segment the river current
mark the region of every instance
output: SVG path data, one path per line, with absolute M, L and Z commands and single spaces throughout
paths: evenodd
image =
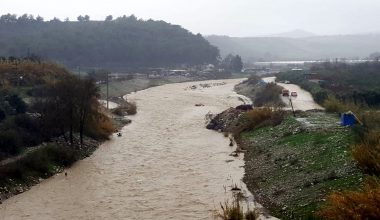
M 129 118 L 134 122 L 122 129 L 122 137 L 113 136 L 110 141 L 106 142 L 90 157 L 78 162 L 67 170 L 68 175 L 59 174 L 34 186 L 31 190 L 6 200 L 0 207 L 0 219 L 71 219 L 198 219 L 213 219 L 215 211 L 219 209 L 219 203 L 231 198 L 230 188 L 236 184 L 244 190 L 246 186 L 241 182 L 244 172 L 242 155 L 236 158 L 229 156 L 235 147 L 229 147 L 229 139 L 217 132 L 205 129 L 205 114 L 210 113 L 218 113 L 228 108 L 242 104 L 242 97 L 233 92 L 233 88 L 241 79 L 180 83 L 154 87 L 128 95 L 128 99 L 137 102 L 138 114 Z

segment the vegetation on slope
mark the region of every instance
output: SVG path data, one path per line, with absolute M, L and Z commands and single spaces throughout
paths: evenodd
M 325 80 L 323 83 L 318 84 L 310 82 L 299 75 L 287 73 L 278 75 L 284 79 L 298 81 L 304 88 L 309 89 L 315 97 L 317 93 L 311 88 L 315 88 L 328 94 L 322 102 L 327 111 L 341 113 L 350 110 L 355 112 L 361 124 L 355 126 L 350 131 L 354 133 L 350 136 L 356 137 L 349 152 L 354 160 L 356 161 L 357 167 L 361 169 L 365 184 L 363 187 L 358 187 L 343 191 L 339 190 L 332 192 L 327 201 L 320 209 L 317 213 L 319 217 L 327 219 L 377 219 L 380 217 L 379 196 L 380 180 L 380 167 L 379 163 L 380 159 L 380 115 L 378 109 L 380 103 L 379 92 L 379 79 L 380 66 L 378 62 L 368 63 L 355 65 L 335 64 L 328 63 L 316 66 L 311 69 L 317 71 L 319 78 Z M 309 88 L 307 85 L 313 85 Z
M 114 130 L 114 126 L 102 110 L 98 102 L 99 91 L 94 82 L 88 79 L 81 79 L 73 75 L 64 68 L 51 63 L 39 62 L 26 59 L 8 59 L 0 62 L 0 111 L 1 115 L 0 126 L 0 199 L 25 190 L 17 187 L 28 187 L 38 182 L 38 178 L 45 178 L 59 171 L 62 167 L 69 166 L 75 161 L 91 154 L 99 144 L 98 140 L 105 140 Z
M 109 15 L 105 21 L 91 21 L 89 17 L 78 16 L 78 21 L 62 21 L 55 19 L 46 22 L 40 17 L 35 18 L 31 15 L 23 15 L 19 17 L 15 15 L 8 14 L 0 17 L 0 56 L 26 56 L 29 52 L 48 59 L 53 59 L 71 67 L 83 66 L 92 67 L 101 67 L 109 69 L 124 68 L 175 66 L 182 64 L 195 65 L 193 64 L 215 63 L 220 55 L 217 48 L 211 45 L 199 34 L 195 35 L 177 25 L 173 25 L 162 21 L 146 20 L 138 19 L 134 16 L 124 16 L 114 19 Z
M 314 213 L 323 202 L 327 195 L 333 190 L 354 189 L 360 186 L 363 175 L 359 169 L 355 167 L 355 163 L 350 154 L 351 132 L 346 128 L 342 128 L 336 125 L 337 120 L 334 116 L 321 113 L 305 113 L 304 122 L 297 121 L 292 117 L 288 117 L 278 126 L 270 126 L 249 131 L 242 133 L 242 141 L 241 146 L 248 151 L 245 155 L 246 162 L 245 169 L 246 173 L 244 179 L 249 189 L 256 195 L 260 202 L 271 211 L 273 215 L 282 219 L 302 219 L 313 217 Z M 333 124 L 329 127 L 324 126 Z M 312 126 L 308 127 L 310 122 Z
M 252 100 L 254 106 L 257 107 L 270 106 L 277 107 L 281 107 L 286 106 L 281 99 L 279 94 L 280 94 L 283 88 L 274 83 L 264 83 L 261 78 L 255 75 L 251 75 L 249 79 L 243 82 L 236 86 L 235 85 L 235 90 L 240 94 L 246 96 Z
M 363 103 L 370 106 L 375 106 L 380 104 L 380 62 L 369 62 L 367 63 L 357 64 L 353 65 L 341 63 L 326 63 L 315 65 L 308 71 L 297 73 L 290 71 L 277 74 L 277 79 L 282 81 L 287 80 L 292 83 L 300 85 L 301 87 L 310 92 L 318 103 L 323 105 L 324 101 L 330 96 L 333 96 L 342 101 L 347 102 L 351 102 L 359 104 Z M 312 77 L 322 81 L 318 83 L 310 81 L 305 73 L 316 73 Z

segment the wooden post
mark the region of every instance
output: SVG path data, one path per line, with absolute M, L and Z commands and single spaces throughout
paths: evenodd
M 295 116 L 296 118 L 296 116 L 292 102 L 291 96 L 290 98 L 289 96 L 289 100 L 292 110 L 294 118 Z
M 107 71 L 106 75 L 106 79 L 107 89 L 106 93 L 108 94 L 106 94 L 107 98 L 106 96 L 107 106 L 107 110 L 109 110 L 109 85 L 108 74 L 109 74 Z

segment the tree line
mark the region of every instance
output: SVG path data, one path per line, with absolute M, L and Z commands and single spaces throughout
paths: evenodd
M 99 89 L 91 79 L 77 77 L 69 72 L 64 68 L 55 64 L 43 62 L 37 62 L 26 59 L 0 62 L 0 159 L 20 153 L 24 149 L 28 147 L 37 145 L 56 137 L 63 137 L 72 147 L 77 146 L 75 140 L 75 134 L 79 134 L 80 144 L 83 144 L 84 135 L 97 139 L 106 139 L 113 131 L 113 126 L 106 115 L 102 113 L 101 107 L 98 101 L 99 96 Z
M 93 67 L 101 67 L 109 69 L 115 68 L 156 67 L 187 65 L 195 65 L 209 63 L 215 64 L 219 58 L 219 50 L 213 46 L 199 34 L 194 34 L 178 25 L 173 25 L 163 21 L 145 20 L 139 19 L 133 15 L 114 18 L 110 15 L 106 17 L 104 21 L 92 21 L 88 15 L 78 16 L 77 21 L 71 21 L 66 18 L 64 22 L 57 18 L 45 22 L 44 17 L 24 14 L 18 17 L 12 13 L 0 16 L 0 56 L 10 56 L 21 57 L 32 53 L 44 58 L 58 61 L 70 67 L 84 66 Z

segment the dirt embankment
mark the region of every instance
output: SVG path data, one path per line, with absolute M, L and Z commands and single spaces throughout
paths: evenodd
M 206 128 L 222 132 L 231 133 L 233 133 L 239 126 L 240 125 L 239 118 L 243 113 L 247 111 L 252 109 L 252 105 L 241 105 L 234 108 L 230 108 L 214 116 L 207 125 Z

